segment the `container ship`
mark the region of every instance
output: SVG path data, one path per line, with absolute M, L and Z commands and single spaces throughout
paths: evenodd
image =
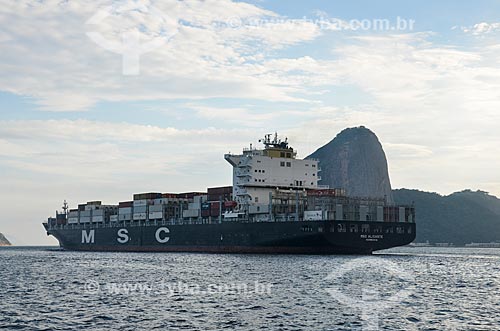
M 143 193 L 133 195 L 133 200 L 121 202 L 116 205 L 106 205 L 97 200 L 78 205 L 78 209 L 69 209 L 68 204 L 64 203 L 63 210 L 43 223 L 48 235 L 54 236 L 63 249 L 79 251 L 181 252 L 236 253 L 341 254 L 370 254 L 374 251 L 409 244 L 416 238 L 415 207 L 390 204 L 383 198 L 349 197 L 343 189 L 319 185 L 320 176 L 319 159 L 298 159 L 296 152 L 288 143 L 287 139 L 281 141 L 276 134 L 267 136 L 259 141 L 264 146 L 244 148 L 241 154 L 225 154 L 224 158 L 233 168 L 233 186 L 207 188 L 207 192 L 169 193 Z

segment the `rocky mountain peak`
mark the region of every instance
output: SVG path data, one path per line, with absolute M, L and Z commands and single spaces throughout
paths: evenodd
M 381 144 L 375 134 L 367 128 L 360 126 L 361 127 L 347 128 L 340 132 L 334 139 L 311 154 L 308 158 L 315 158 L 320 160 L 321 175 L 320 185 L 328 185 L 332 188 L 345 188 L 349 196 L 376 197 L 387 197 L 388 202 L 393 202 L 390 180 L 388 170 L 387 160 Z
M 0 246 L 10 246 L 11 244 L 7 239 L 1 232 L 0 234 Z

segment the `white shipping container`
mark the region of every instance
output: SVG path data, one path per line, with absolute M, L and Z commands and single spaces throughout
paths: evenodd
M 86 211 L 81 211 L 80 213 L 80 217 L 90 217 L 92 212 L 91 210 L 84 210 Z
M 95 216 L 103 216 L 104 214 L 104 210 L 100 209 L 101 210 L 94 210 L 92 213 L 93 218 Z
M 118 215 L 110 215 L 110 222 L 117 222 L 118 220 Z
M 118 218 L 120 222 L 121 221 L 128 221 L 132 219 L 132 214 L 130 213 L 128 214 L 120 214 Z
M 85 208 L 86 211 L 95 210 L 97 206 L 95 205 L 86 205 Z
M 78 211 L 70 211 L 68 215 L 68 217 L 72 218 L 76 217 L 77 219 L 78 215 Z
M 77 224 L 78 222 L 78 217 L 74 218 L 76 217 L 72 217 L 68 218 L 68 224 Z
M 199 204 L 207 201 L 207 195 L 198 195 L 200 196 L 196 196 L 193 198 L 193 202 L 195 203 L 198 203 Z
M 184 218 L 195 217 L 199 217 L 200 211 L 199 209 L 194 209 L 196 210 L 184 210 L 183 212 L 183 216 Z
M 102 223 L 104 221 L 104 217 L 102 216 L 93 216 L 92 218 L 92 222 L 95 223 Z
M 119 208 L 119 212 L 120 216 L 122 214 L 132 214 L 132 207 L 125 207 L 123 208 Z
M 133 205 L 134 207 L 139 206 L 146 206 L 148 204 L 148 200 L 135 200 L 134 202 L 133 200 Z
M 322 211 L 320 210 L 316 210 L 312 211 L 304 211 L 304 220 L 307 221 L 315 221 L 322 220 Z
M 90 217 L 80 217 L 80 223 L 90 223 L 91 219 Z
M 157 205 L 153 205 L 149 206 L 149 210 L 150 214 L 152 212 L 162 212 L 163 210 L 163 205 L 159 204 Z
M 188 205 L 188 209 L 191 210 L 196 210 L 200 209 L 200 203 L 192 202 L 194 203 L 189 203 Z
M 134 213 L 133 216 L 133 220 L 145 220 L 146 218 L 146 213 Z
M 161 219 L 163 218 L 163 213 L 161 212 L 150 212 L 149 214 L 149 218 L 150 220 Z
M 258 214 L 269 213 L 269 205 L 267 204 L 257 204 L 255 205 L 250 205 L 249 208 L 249 213 L 254 214 Z
M 149 207 L 145 205 L 143 206 L 138 206 L 134 207 L 133 212 L 136 213 L 146 213 L 148 208 Z

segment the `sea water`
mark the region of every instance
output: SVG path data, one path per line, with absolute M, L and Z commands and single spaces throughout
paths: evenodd
M 410 247 L 396 248 L 369 256 L 255 255 L 172 253 L 113 253 L 67 252 L 45 247 L 0 248 L 0 329 L 15 330 L 296 330 L 500 330 L 500 249 Z

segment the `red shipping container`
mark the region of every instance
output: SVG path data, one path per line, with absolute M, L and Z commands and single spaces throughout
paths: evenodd
M 119 208 L 121 208 L 132 207 L 133 205 L 133 201 L 127 201 L 125 202 L 119 202 Z
M 233 201 L 228 201 L 224 202 L 224 207 L 227 208 L 233 208 L 237 206 L 237 202 Z

